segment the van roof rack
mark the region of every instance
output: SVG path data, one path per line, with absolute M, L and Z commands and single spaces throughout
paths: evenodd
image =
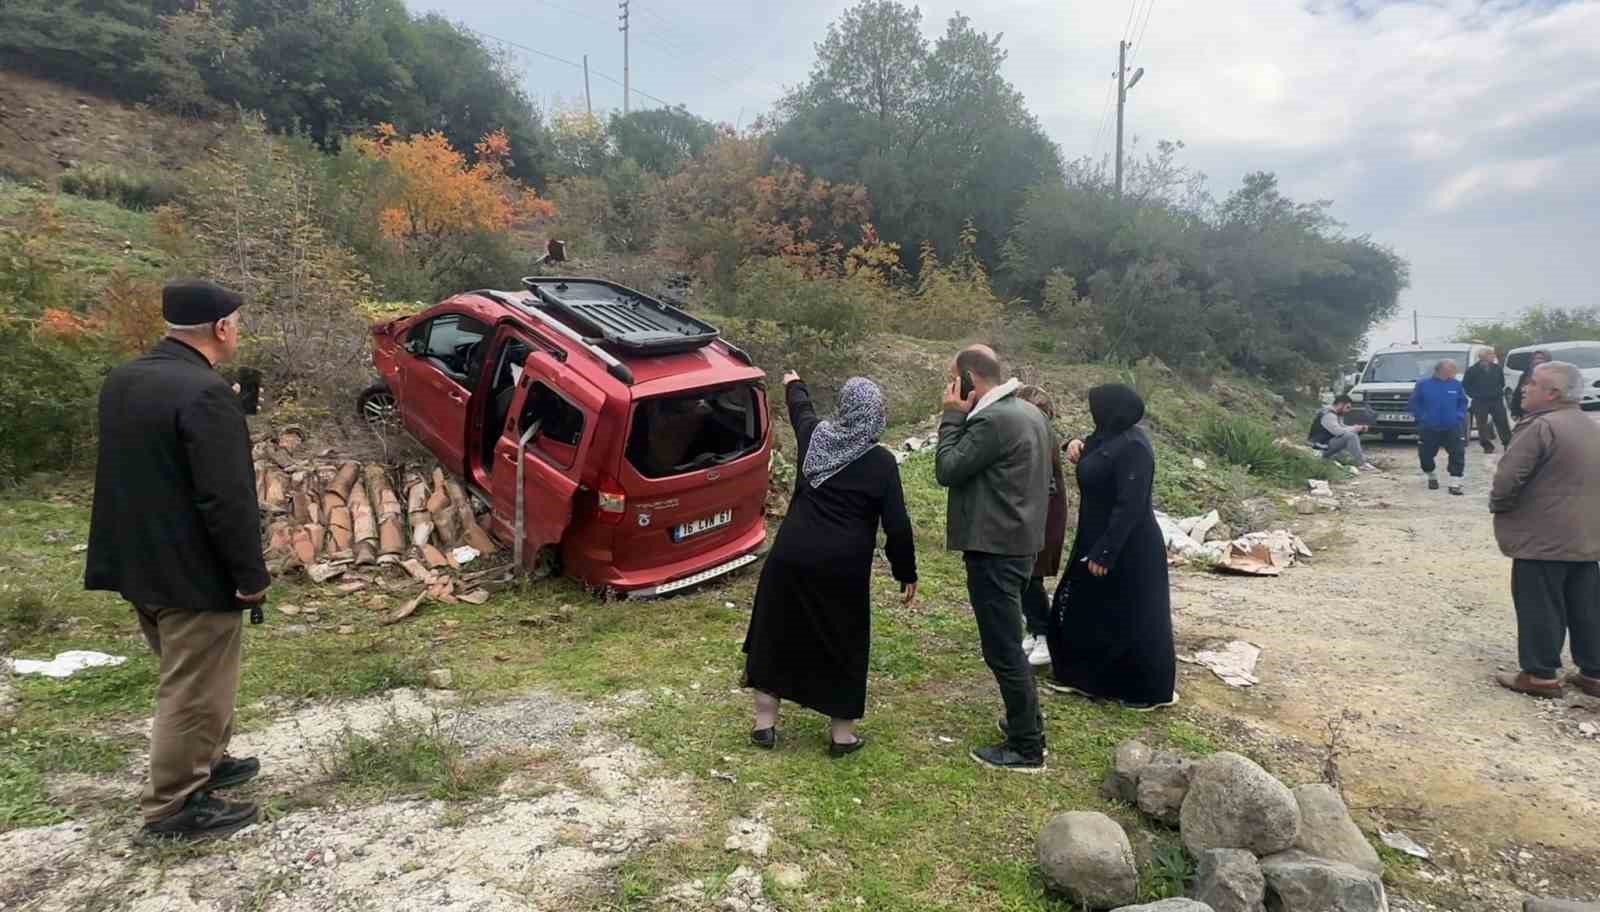
M 636 290 L 600 278 L 528 276 L 521 280 L 537 300 L 536 307 L 582 335 L 587 342 L 613 347 L 627 354 L 662 355 L 694 351 L 709 344 L 721 335 L 717 328 L 677 308 Z

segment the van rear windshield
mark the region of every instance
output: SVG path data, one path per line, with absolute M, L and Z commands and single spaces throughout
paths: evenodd
M 723 464 L 760 449 L 763 433 L 760 399 L 753 383 L 729 386 L 699 390 L 643 400 L 636 405 L 627 450 L 627 459 L 642 476 L 649 478 L 660 478 Z

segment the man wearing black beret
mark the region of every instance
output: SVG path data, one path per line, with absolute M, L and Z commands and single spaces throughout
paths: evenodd
M 164 287 L 162 308 L 170 331 L 149 353 L 108 373 L 99 398 L 99 446 L 86 573 L 86 589 L 115 591 L 132 604 L 144 636 L 161 667 L 150 755 L 150 781 L 140 800 L 146 836 L 189 838 L 229 834 L 256 820 L 256 806 L 222 801 L 211 793 L 247 782 L 260 770 L 255 758 L 235 759 L 226 755 L 240 673 L 243 609 L 261 603 L 271 582 L 261 551 L 258 509 L 248 429 L 236 394 L 214 367 L 232 358 L 238 348 L 240 295 L 208 282 L 184 280 Z

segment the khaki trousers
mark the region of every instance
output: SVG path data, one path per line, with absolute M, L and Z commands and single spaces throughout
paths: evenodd
M 240 611 L 193 611 L 138 604 L 134 607 L 144 636 L 161 667 L 150 752 L 150 781 L 141 798 L 141 809 L 145 822 L 155 822 L 179 811 L 189 796 L 207 783 L 212 769 L 222 758 L 231 737 L 234 704 L 239 682 L 243 623 Z

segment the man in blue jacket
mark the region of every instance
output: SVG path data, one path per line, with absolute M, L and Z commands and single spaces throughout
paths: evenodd
M 1421 468 L 1427 477 L 1430 491 L 1440 488 L 1435 459 L 1440 448 L 1444 448 L 1448 454 L 1449 492 L 1453 495 L 1461 496 L 1465 466 L 1466 421 L 1470 401 L 1463 385 L 1457 378 L 1459 367 L 1455 361 L 1446 358 L 1437 365 L 1431 377 L 1421 379 L 1416 383 L 1410 399 L 1409 408 L 1416 421 L 1420 438 L 1419 451 Z

